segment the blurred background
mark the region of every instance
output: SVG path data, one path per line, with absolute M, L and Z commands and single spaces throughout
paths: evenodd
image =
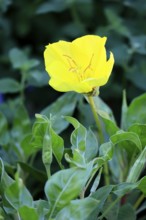
M 0 89 L 0 102 L 2 103 L 12 98 L 16 98 L 21 92 L 25 98 L 25 102 L 31 116 L 39 111 L 53 101 L 62 94 L 55 91 L 48 86 L 48 77 L 44 67 L 43 54 L 45 46 L 50 42 L 54 42 L 62 39 L 69 41 L 86 34 L 94 34 L 108 37 L 107 48 L 113 52 L 115 57 L 115 63 L 111 78 L 108 84 L 101 88 L 100 96 L 107 102 L 116 114 L 120 108 L 121 104 L 122 90 L 126 89 L 129 102 L 134 97 L 146 91 L 146 27 L 145 23 L 146 19 L 146 0 L 47 0 L 20 0 L 1 0 L 0 3 Z

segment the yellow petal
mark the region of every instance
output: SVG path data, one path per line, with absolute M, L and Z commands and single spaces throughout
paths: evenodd
M 77 83 L 79 82 L 79 80 L 78 75 L 76 73 L 69 71 L 69 68 L 65 66 L 67 65 L 64 64 L 64 62 L 57 61 L 53 61 L 50 65 L 46 66 L 46 69 L 50 76 L 51 77 L 59 79 L 57 80 L 62 80 L 64 81 L 74 83 L 72 82 Z
M 69 56 L 70 54 L 70 44 L 72 43 L 64 41 L 59 41 L 59 42 L 51 44 L 49 44 L 46 48 L 44 52 L 45 64 L 46 68 L 48 68 L 51 63 L 55 61 L 59 61 L 65 63 L 63 64 L 68 65 L 66 58 L 65 59 L 64 55 L 66 52 Z
M 74 91 L 80 93 L 87 93 L 92 91 L 92 87 L 90 86 L 86 83 L 78 83 L 74 84 L 74 82 L 63 80 L 62 80 L 55 78 L 52 77 L 49 82 L 49 83 L 51 86 L 52 87 L 56 90 L 61 92 Z
M 106 37 L 100 38 L 102 37 L 91 35 L 88 35 L 78 38 L 72 42 L 71 47 L 71 52 L 75 60 L 78 64 L 81 67 L 86 68 L 91 63 L 92 68 L 94 69 L 96 65 L 100 62 L 101 59 L 105 61 L 106 59 L 106 52 L 104 46 L 106 41 Z

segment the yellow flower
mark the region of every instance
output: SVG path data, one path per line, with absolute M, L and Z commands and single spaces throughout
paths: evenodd
M 113 67 L 114 62 L 114 58 L 112 53 L 110 53 L 110 58 L 107 60 L 105 47 L 106 37 L 101 37 L 93 35 L 87 35 L 82 37 L 78 38 L 71 42 L 61 41 L 54 43 L 48 45 L 45 50 L 44 54 L 46 70 L 50 74 L 50 79 L 49 83 L 55 90 L 63 92 L 70 91 L 75 91 L 79 93 L 89 93 L 94 91 L 98 87 L 102 86 L 107 83 Z

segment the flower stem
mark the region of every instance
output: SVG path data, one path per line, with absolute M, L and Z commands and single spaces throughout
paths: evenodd
M 96 107 L 92 96 L 88 96 L 88 100 L 93 114 L 98 130 L 98 132 L 100 143 L 100 144 L 104 142 L 104 137 L 102 131 L 102 129 L 99 119 L 96 109 Z
M 92 96 L 88 96 L 88 101 L 90 105 L 95 121 L 98 129 L 98 133 L 100 142 L 101 145 L 104 141 L 104 137 L 102 132 L 102 128 L 100 122 L 97 112 L 95 104 Z M 107 162 L 105 162 L 104 167 L 104 171 L 105 185 L 109 185 L 110 184 L 109 175 L 108 165 Z
M 134 209 L 136 210 L 139 206 L 145 197 L 143 193 L 138 199 L 134 205 Z

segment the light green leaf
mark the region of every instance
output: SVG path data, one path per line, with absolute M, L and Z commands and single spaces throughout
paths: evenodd
M 61 168 L 62 167 L 63 167 L 61 163 L 62 158 L 64 153 L 64 142 L 62 138 L 58 135 L 57 135 L 53 129 L 51 127 L 50 130 L 51 142 L 53 154 L 55 157 L 57 161 Z
M 78 200 L 74 200 L 72 201 L 57 214 L 56 219 L 57 220 L 87 220 L 92 219 L 92 214 L 94 210 L 95 210 L 98 205 L 99 201 L 89 197 L 84 199 Z
M 73 149 L 77 149 L 76 148 L 83 152 L 85 152 L 86 141 L 86 137 L 87 133 L 86 128 L 78 122 L 75 118 L 67 116 L 64 117 L 64 118 L 73 125 L 75 129 L 72 133 L 71 136 L 71 141 Z
M 146 146 L 137 158 L 134 163 L 130 170 L 130 171 L 127 178 L 127 182 L 129 182 L 133 183 L 137 181 L 145 165 L 146 159 Z
M 5 170 L 3 162 L 1 158 L 0 159 L 0 191 L 1 195 L 3 195 L 6 188 L 9 187 L 13 182 L 14 184 L 14 180 L 9 176 L 8 175 Z
M 72 168 L 72 166 L 76 166 L 80 168 L 85 168 L 86 166 L 86 162 L 84 156 L 85 155 L 81 155 L 83 154 L 77 149 L 74 149 L 73 152 L 73 156 L 72 157 L 68 156 L 70 155 L 66 153 L 65 156 L 66 161 L 71 164 L 70 165 Z
M 21 88 L 20 84 L 15 80 L 10 78 L 3 78 L 5 79 L 1 79 L 0 82 L 0 93 L 4 93 L 2 94 L 9 93 L 15 93 L 20 92 Z
M 52 153 L 53 153 L 59 165 L 62 167 L 61 161 L 63 156 L 64 150 L 64 142 L 62 138 L 58 135 L 56 133 L 52 128 L 52 126 L 51 121 L 46 116 L 38 114 L 36 114 L 36 122 L 34 123 L 33 130 L 32 129 L 33 136 L 32 145 L 38 148 L 43 148 L 43 160 L 44 164 L 45 164 L 49 163 L 51 166 L 52 158 Z
M 110 160 L 112 158 L 113 154 L 113 146 L 111 142 L 105 142 L 107 143 L 103 143 L 100 147 L 100 150 L 99 155 L 102 156 L 105 161 L 108 160 Z
M 41 113 L 41 114 L 45 115 L 49 118 L 51 118 L 52 126 L 53 130 L 58 133 L 62 132 L 68 125 L 68 122 L 64 120 L 62 116 L 64 116 L 68 115 L 68 116 L 72 115 L 76 106 L 76 104 L 78 100 L 78 94 L 70 92 L 69 92 L 67 93 L 66 93 L 60 97 L 52 104 L 45 108 Z
M 27 220 L 31 218 L 31 220 L 39 220 L 39 216 L 37 212 L 36 213 L 36 209 L 28 206 L 23 206 L 18 209 L 18 213 L 20 214 L 21 220 Z
M 82 169 L 72 168 L 64 170 L 62 170 L 54 174 L 47 182 L 45 188 L 45 193 L 50 204 L 51 208 L 50 214 L 49 217 L 50 217 L 53 215 L 54 211 L 58 211 L 67 205 L 68 205 L 71 200 L 76 198 L 80 194 L 88 179 L 90 175 L 92 170 L 92 166 L 90 164 L 86 169 Z
M 26 205 L 31 207 L 32 206 L 32 202 L 33 200 L 31 195 L 20 178 L 18 180 L 13 183 L 8 187 L 6 189 L 4 193 L 7 200 L 11 205 L 13 207 L 17 210 L 19 210 L 17 209 L 23 206 Z
M 101 177 L 102 171 L 102 167 L 99 171 L 99 172 L 94 181 L 90 190 L 90 192 L 91 194 L 95 192 L 99 184 Z

